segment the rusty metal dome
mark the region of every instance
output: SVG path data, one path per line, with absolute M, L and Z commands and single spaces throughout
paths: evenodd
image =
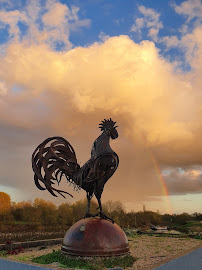
M 127 254 L 129 251 L 129 247 L 127 238 L 125 234 L 121 228 L 116 224 L 104 219 L 100 218 L 86 218 L 79 221 L 72 226 L 67 232 L 64 238 L 61 250 L 65 254 L 77 256 L 119 256 Z

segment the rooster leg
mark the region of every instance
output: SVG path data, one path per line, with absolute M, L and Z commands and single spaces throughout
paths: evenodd
M 101 194 L 95 194 L 96 197 L 98 202 L 100 211 L 94 216 L 99 216 L 103 219 L 105 219 L 111 221 L 113 223 L 115 223 L 114 220 L 105 215 L 102 210 L 101 198 Z
M 91 197 L 89 193 L 87 191 L 87 208 L 86 215 L 90 215 L 90 205 Z
M 94 215 L 90 214 L 90 202 L 92 198 L 92 193 L 88 192 L 87 193 L 87 208 L 86 213 L 84 217 L 85 218 L 90 217 L 94 217 Z
M 102 199 L 98 198 L 97 199 L 99 205 L 99 209 L 100 209 L 99 213 L 98 213 L 94 216 L 99 216 L 103 219 L 105 219 L 111 221 L 113 223 L 115 223 L 115 221 L 109 217 L 107 216 L 103 213 L 102 208 L 101 200 Z

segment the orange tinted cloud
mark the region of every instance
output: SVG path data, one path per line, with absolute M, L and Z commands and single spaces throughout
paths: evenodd
M 89 158 L 91 145 L 99 134 L 98 125 L 103 118 L 109 117 L 118 122 L 120 137 L 112 143 L 112 148 L 120 155 L 120 166 L 116 173 L 107 185 L 103 195 L 103 199 L 112 199 L 116 200 L 120 198 L 124 201 L 130 201 L 144 200 L 153 195 L 161 195 L 162 191 L 149 152 L 152 151 L 159 165 L 163 169 L 167 167 L 201 165 L 202 155 L 202 146 L 200 138 L 202 133 L 200 118 L 201 114 L 201 96 L 199 90 L 201 86 L 201 44 L 200 40 L 201 28 L 197 28 L 192 36 L 198 47 L 190 62 L 195 69 L 185 74 L 175 71 L 175 65 L 160 56 L 159 52 L 154 43 L 149 41 L 144 41 L 139 44 L 134 43 L 128 36 L 120 36 L 109 38 L 103 43 L 95 43 L 88 47 L 77 47 L 66 52 L 56 52 L 44 44 L 39 45 L 15 42 L 8 46 L 6 54 L 0 61 L 0 77 L 7 90 L 7 94 L 0 97 L 2 101 L 0 120 L 7 125 L 30 132 L 29 139 L 31 146 L 36 146 L 45 138 L 42 136 L 63 135 L 75 148 L 79 162 L 83 163 Z M 13 87 L 17 85 L 21 87 L 20 91 L 14 92 Z M 32 182 L 32 172 L 30 168 L 27 174 Z M 6 142 L 9 139 L 5 136 L 1 138 Z M 186 39 L 186 44 L 191 50 L 191 46 Z M 198 191 L 198 184 L 193 187 Z M 25 182 L 22 178 L 21 185 Z M 23 146 L 23 141 L 19 143 Z

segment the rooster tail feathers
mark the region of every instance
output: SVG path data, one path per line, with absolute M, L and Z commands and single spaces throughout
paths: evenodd
M 47 190 L 54 196 L 58 196 L 54 193 L 57 193 L 64 197 L 63 193 L 67 194 L 73 197 L 72 195 L 65 191 L 60 190 L 53 187 L 52 185 L 56 183 L 59 185 L 64 174 L 71 185 L 73 183 L 75 188 L 76 184 L 72 182 L 72 176 L 80 167 L 77 162 L 75 151 L 68 141 L 61 137 L 50 137 L 45 140 L 37 147 L 33 153 L 32 158 L 32 166 L 34 173 L 34 177 L 35 185 L 41 190 Z

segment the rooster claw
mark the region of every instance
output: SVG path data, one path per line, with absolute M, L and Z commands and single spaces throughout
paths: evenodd
M 95 217 L 95 215 L 88 213 L 86 213 L 84 217 L 83 218 L 83 219 L 91 217 Z
M 94 215 L 94 216 L 98 216 L 103 219 L 108 220 L 114 224 L 115 222 L 115 221 L 107 216 L 101 211 L 100 212 Z

